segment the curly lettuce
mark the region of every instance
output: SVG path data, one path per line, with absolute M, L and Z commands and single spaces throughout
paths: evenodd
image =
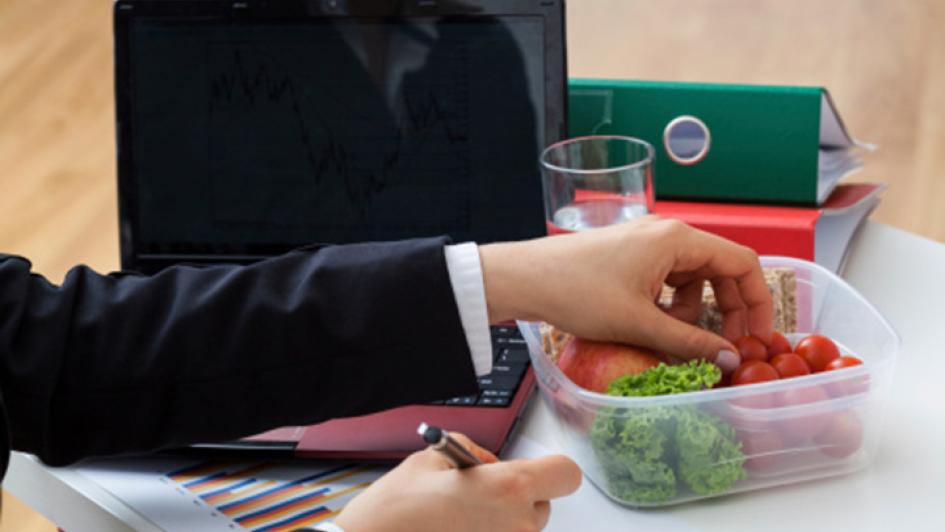
M 721 419 L 694 406 L 650 406 L 638 408 L 613 408 L 602 410 L 595 420 L 590 433 L 592 447 L 604 472 L 612 495 L 627 503 L 644 505 L 661 503 L 676 497 L 680 489 L 687 488 L 700 495 L 710 495 L 724 492 L 746 477 L 743 452 L 733 429 Z M 696 361 L 676 366 L 659 365 L 638 375 L 624 376 L 610 384 L 608 395 L 635 397 L 682 393 L 710 388 L 721 380 L 721 373 L 715 365 L 704 361 Z
M 596 419 L 591 429 L 591 443 L 600 465 L 608 480 L 611 493 L 620 500 L 642 504 L 662 502 L 676 496 L 677 474 L 671 465 L 674 434 L 672 429 L 673 417 L 666 407 L 640 411 L 622 418 L 616 411 L 603 412 Z
M 662 363 L 639 374 L 620 377 L 611 382 L 608 388 L 609 395 L 632 397 L 666 395 L 697 391 L 710 388 L 721 381 L 722 376 L 721 371 L 716 365 L 702 360 L 693 360 L 686 364 L 674 365 L 670 366 Z
M 711 495 L 720 493 L 729 489 L 738 481 L 747 477 L 744 467 L 745 457 L 733 428 L 717 417 L 693 407 L 681 408 L 677 415 L 675 439 L 678 473 L 683 482 L 693 491 L 701 495 Z

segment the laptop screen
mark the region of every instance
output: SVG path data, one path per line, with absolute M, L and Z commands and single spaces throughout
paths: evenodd
M 135 18 L 129 27 L 124 75 L 127 108 L 119 104 L 119 123 L 127 158 L 121 170 L 123 232 L 130 232 L 137 256 L 248 260 L 279 253 L 304 244 L 387 240 L 447 234 L 457 241 L 486 242 L 534 237 L 545 233 L 537 156 L 557 124 L 548 124 L 547 106 L 563 107 L 563 103 L 546 101 L 546 20 L 540 16 L 311 17 L 297 21 L 165 16 Z

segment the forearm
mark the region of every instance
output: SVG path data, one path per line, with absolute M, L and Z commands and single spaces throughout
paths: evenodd
M 6 400 L 15 447 L 38 453 L 51 462 L 62 463 L 87 455 L 143 450 L 169 445 L 242 436 L 280 425 L 303 424 L 474 391 L 476 383 L 443 261 L 442 239 L 393 244 L 331 247 L 317 252 L 301 251 L 247 267 L 171 268 L 153 277 L 98 275 L 84 268 L 73 270 L 60 288 L 32 276 L 22 286 L 23 266 L 0 268 L 2 287 L 18 286 L 19 294 L 4 293 L 1 389 Z

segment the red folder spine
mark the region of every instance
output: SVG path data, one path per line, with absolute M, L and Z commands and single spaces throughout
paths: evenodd
M 813 261 L 815 248 L 815 226 L 822 212 L 815 209 L 763 206 L 667 201 L 658 201 L 655 205 L 654 212 L 664 217 L 679 219 L 693 226 L 750 247 L 760 254 L 789 256 Z

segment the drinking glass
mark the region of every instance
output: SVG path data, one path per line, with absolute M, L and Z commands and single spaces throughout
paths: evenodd
M 636 138 L 621 136 L 589 136 L 565 140 L 545 148 L 540 157 L 543 182 L 546 223 L 549 234 L 560 234 L 616 224 L 646 215 L 653 211 L 653 175 L 654 149 L 648 142 Z

